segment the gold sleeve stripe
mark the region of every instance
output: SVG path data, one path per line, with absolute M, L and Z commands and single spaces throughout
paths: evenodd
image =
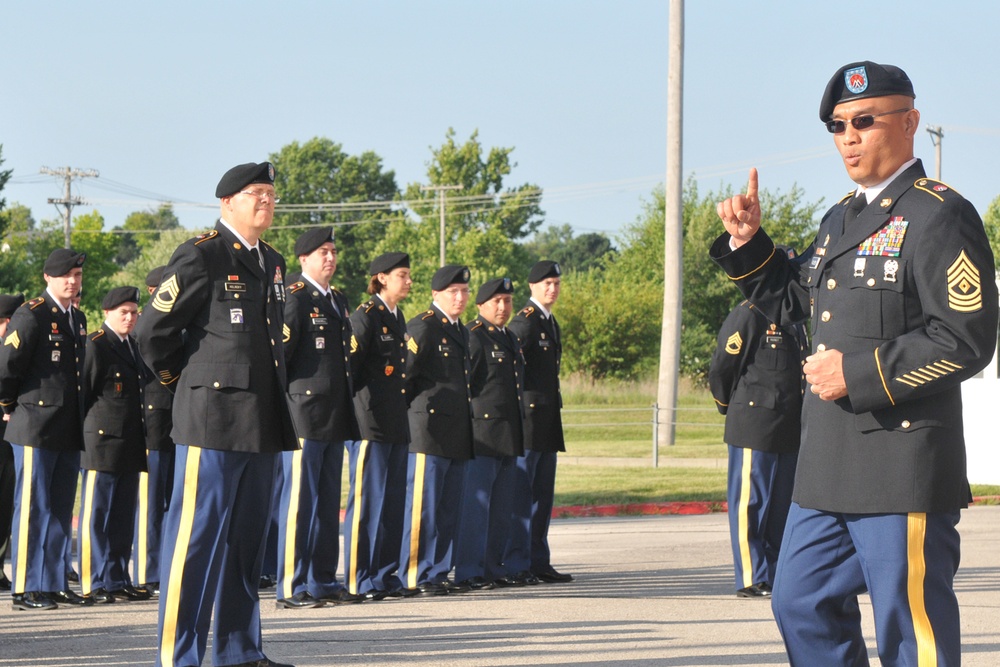
M 908 385 L 912 387 L 920 386 L 944 377 L 964 368 L 963 366 L 946 360 L 938 360 L 920 368 L 914 369 L 894 378 L 894 380 Z
M 905 376 L 901 376 L 894 379 L 899 382 L 900 382 L 909 386 L 913 388 L 917 388 L 923 382 L 912 381 Z
M 895 405 L 894 399 L 888 388 L 882 369 L 879 357 L 879 351 L 877 347 L 874 352 L 875 360 L 879 376 L 884 390 L 889 398 L 891 405 Z
M 722 407 L 728 407 L 729 404 L 728 403 L 724 403 L 720 401 L 717 399 L 713 399 L 716 403 L 718 405 Z
M 935 362 L 935 365 L 941 365 L 951 369 L 952 370 L 959 370 L 964 367 L 960 365 L 946 360 L 940 360 L 937 362 Z
M 925 380 L 929 382 L 939 378 L 942 375 L 938 374 L 929 373 L 926 369 L 917 369 L 911 372 L 914 376 Z
M 772 248 L 772 250 L 767 259 L 757 267 L 749 272 L 743 275 L 734 277 L 729 275 L 729 280 L 735 281 L 743 279 L 757 272 L 763 268 L 770 260 L 774 255 L 776 251 L 776 248 Z

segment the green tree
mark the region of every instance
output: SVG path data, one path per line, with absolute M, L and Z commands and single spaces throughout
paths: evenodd
M 592 268 L 603 269 L 603 260 L 607 254 L 616 252 L 606 234 L 600 233 L 590 233 L 574 236 L 572 228 L 568 223 L 560 226 L 549 226 L 537 231 L 533 238 L 523 245 L 531 256 L 531 262 L 547 259 L 559 262 L 567 270 L 586 271 Z
M 3 213 L 7 223 L 6 234 L 0 237 L 0 293 L 22 293 L 31 298 L 41 292 L 45 286 L 42 276 L 42 266 L 47 255 L 52 249 L 61 245 L 61 227 L 58 231 L 52 222 L 48 233 L 42 230 L 32 216 L 28 207 L 15 203 Z
M 989 204 L 983 219 L 984 225 L 995 259 L 1000 259 L 1000 195 Z
M 136 259 L 149 248 L 156 244 L 160 238 L 162 231 L 176 230 L 181 228 L 180 223 L 170 204 L 162 204 L 157 210 L 137 211 L 129 214 L 122 225 L 114 228 L 114 231 L 119 232 L 119 247 L 114 259 L 115 264 L 120 267 L 124 267 Z
M 474 292 L 483 281 L 496 277 L 510 277 L 516 281 L 519 295 L 528 293 L 524 277 L 531 262 L 531 255 L 518 241 L 533 233 L 541 224 L 544 214 L 539 205 L 541 189 L 532 183 L 505 188 L 504 180 L 517 164 L 510 159 L 514 148 L 492 148 L 485 155 L 476 130 L 464 144 L 455 142 L 455 131 L 449 127 L 443 145 L 433 150 L 427 173 L 430 185 L 461 185 L 463 190 L 447 193 L 445 224 L 446 263 L 469 265 L 472 274 L 470 287 Z M 404 250 L 410 254 L 414 285 L 407 310 L 411 313 L 426 307 L 430 300 L 430 279 L 439 266 L 439 201 L 436 192 L 422 191 L 420 182 L 408 185 L 403 196 L 409 214 L 391 222 L 384 237 L 377 245 L 377 252 Z M 476 313 L 472 298 L 465 315 L 466 320 Z
M 3 213 L 6 206 L 6 199 L 0 196 L 0 239 L 2 239 L 9 224 L 9 218 Z M 12 176 L 13 170 L 4 170 L 0 169 L 0 195 L 9 180 Z M 0 167 L 4 162 L 2 153 L 4 145 L 0 144 Z
M 103 320 L 101 304 L 105 295 L 110 288 L 118 286 L 113 282 L 119 268 L 114 261 L 119 242 L 115 234 L 103 231 L 105 219 L 97 210 L 74 217 L 70 241 L 71 247 L 77 252 L 87 253 L 86 261 L 84 265 L 83 292 L 81 307 L 88 319 L 88 325 L 92 331 L 97 329 Z
M 275 190 L 281 200 L 273 225 L 264 238 L 286 257 L 289 273 L 300 269 L 294 253 L 294 241 L 310 227 L 333 224 L 338 250 L 338 268 L 333 282 L 344 291 L 354 306 L 363 293 L 368 281 L 367 269 L 376 252 L 378 241 L 385 233 L 390 221 L 402 214 L 390 210 L 390 204 L 399 196 L 394 171 L 384 171 L 382 160 L 376 153 L 368 151 L 356 156 L 348 155 L 339 144 L 329 139 L 316 137 L 304 143 L 292 142 L 268 157 L 276 166 Z M 384 206 L 372 205 L 368 202 L 383 202 Z M 353 203 L 367 203 L 363 205 L 349 206 Z

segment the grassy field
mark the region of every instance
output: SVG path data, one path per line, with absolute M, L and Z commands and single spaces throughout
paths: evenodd
M 652 406 L 656 399 L 656 386 L 652 381 L 636 383 L 607 382 L 595 384 L 571 378 L 563 383 L 564 408 L 563 419 L 568 452 L 560 457 L 556 487 L 556 505 L 591 505 L 692 500 L 721 501 L 725 499 L 726 466 L 713 467 L 728 455 L 723 439 L 724 417 L 718 413 L 708 390 L 682 382 L 679 392 L 675 445 L 659 448 L 659 467 L 652 468 Z M 972 485 L 975 496 L 1000 495 L 1000 485 Z M 618 462 L 601 463 L 601 459 L 635 459 L 634 465 L 622 465 Z M 706 467 L 690 467 L 691 459 L 705 459 Z M 677 467 L 680 461 L 671 466 L 671 459 L 684 459 L 685 467 Z

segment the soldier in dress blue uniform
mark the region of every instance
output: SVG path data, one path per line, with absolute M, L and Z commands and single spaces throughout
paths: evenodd
M 283 257 L 259 238 L 272 224 L 275 202 L 273 165 L 265 162 L 238 165 L 225 173 L 216 188 L 222 217 L 214 229 L 177 247 L 138 326 L 138 338 L 146 360 L 163 385 L 174 391 L 173 440 L 177 443 L 172 498 L 164 524 L 163 556 L 156 664 L 162 667 L 200 666 L 205 654 L 210 624 L 214 616 L 212 665 L 275 666 L 262 652 L 258 589 L 277 461 L 281 452 L 297 448 L 285 395 L 287 383 L 282 338 L 285 298 Z
M 335 577 L 338 568 L 341 483 L 345 443 L 360 437 L 353 402 L 353 383 L 349 356 L 351 332 L 349 301 L 329 282 L 337 269 L 337 251 L 332 226 L 305 231 L 296 241 L 294 251 L 302 267 L 301 279 L 288 287 L 283 340 L 289 380 L 288 403 L 301 449 L 284 453 L 282 464 L 283 482 L 279 516 L 277 604 L 287 608 L 319 607 L 326 602 L 345 602 L 361 600 L 351 595 Z
M 433 302 L 430 309 L 410 320 L 405 390 L 409 401 L 409 420 L 411 439 L 407 473 L 407 501 L 400 562 L 405 574 L 404 585 L 411 590 L 434 596 L 464 589 L 449 582 L 448 575 L 452 566 L 453 538 L 460 514 L 465 462 L 473 456 L 471 414 L 469 334 L 459 319 L 469 300 L 469 270 L 465 266 L 445 265 L 434 274 L 431 285 Z
M 15 480 L 16 479 L 13 452 L 10 443 L 5 440 L 6 419 L 0 419 L 0 590 L 7 591 L 11 590 L 11 583 L 3 568 L 8 554 L 11 524 L 13 515 L 13 504 Z M 16 310 L 24 301 L 23 295 L 14 295 L 0 294 L 0 345 L 5 337 L 8 322 Z
M 398 574 L 406 496 L 407 456 L 410 438 L 405 383 L 407 327 L 400 303 L 408 295 L 412 284 L 409 255 L 401 252 L 389 252 L 374 258 L 369 267 L 370 280 L 367 291 L 372 298 L 357 308 L 351 316 L 353 332 L 350 346 L 355 392 L 354 405 L 360 428 L 360 439 L 348 443 L 350 487 L 344 523 L 345 577 L 349 593 L 374 601 L 407 594 Z
M 708 375 L 710 387 L 720 413 L 726 415 L 724 438 L 729 451 L 727 498 L 737 597 L 769 598 L 791 497 L 800 438 L 800 419 L 803 390 L 802 364 L 808 349 L 804 325 L 777 326 L 746 300 L 730 312 L 721 328 Z M 794 249 L 785 250 L 793 258 Z
M 466 463 L 461 515 L 455 541 L 455 580 L 475 590 L 523 584 L 531 573 L 507 572 L 502 564 L 505 549 L 510 533 L 517 456 L 524 454 L 523 417 L 522 411 L 524 360 L 517 338 L 506 326 L 511 316 L 513 284 L 510 278 L 498 278 L 484 282 L 477 293 L 476 300 L 479 316 L 468 324 L 470 339 L 474 458 Z
M 115 287 L 107 293 L 102 302 L 105 320 L 101 328 L 88 336 L 82 382 L 85 398 L 84 440 L 85 450 L 81 457 L 83 488 L 79 518 L 79 561 L 82 593 L 99 602 L 114 602 L 116 598 L 124 600 L 147 600 L 151 596 L 147 590 L 133 587 L 128 571 L 134 533 L 139 473 L 146 469 L 144 439 L 142 389 L 148 378 L 148 372 L 138 353 L 137 346 L 131 335 L 138 317 L 139 292 L 136 287 Z
M 751 170 L 748 192 L 719 203 L 718 210 L 727 230 L 712 246 L 711 253 L 748 299 L 780 325 L 812 315 L 813 354 L 807 358 L 802 438 L 791 507 L 779 559 L 772 604 L 792 665 L 868 665 L 857 595 L 870 592 L 881 664 L 960 664 L 961 654 L 959 611 L 952 584 L 961 558 L 957 522 L 971 498 L 966 472 L 960 383 L 988 364 L 996 344 L 998 314 L 993 255 L 981 221 L 973 205 L 944 183 L 927 178 L 912 149 L 920 118 L 911 81 L 899 67 L 864 61 L 841 67 L 831 79 L 821 100 L 819 116 L 833 136 L 848 174 L 859 187 L 825 213 L 813 244 L 798 262 L 781 255 L 761 227 L 756 170 Z
M 135 532 L 133 581 L 153 595 L 159 595 L 161 542 L 164 516 L 169 505 L 173 481 L 175 446 L 171 438 L 173 393 L 154 379 L 144 384 L 143 405 L 147 472 L 140 473 Z M 160 284 L 165 266 L 159 266 L 151 270 L 145 277 L 145 283 L 148 294 L 151 298 Z
M 504 565 L 514 573 L 527 571 L 544 583 L 572 582 L 572 575 L 559 572 L 551 565 L 548 532 L 554 500 L 557 453 L 565 450 L 561 418 L 562 403 L 559 379 L 562 346 L 560 328 L 551 311 L 559 296 L 561 285 L 561 268 L 555 261 L 538 261 L 531 269 L 528 278 L 531 295 L 529 302 L 511 321 L 510 330 L 519 338 L 525 359 L 524 393 L 525 427 L 524 439 L 525 453 L 517 462 L 519 470 L 515 495 L 514 520 Z
M 0 352 L 0 404 L 8 422 L 5 437 L 13 446 L 16 476 L 12 538 L 13 600 L 14 609 L 54 609 L 58 603 L 81 605 L 94 603 L 69 590 L 64 555 L 68 549 L 83 439 L 83 398 L 78 378 L 83 369 L 86 319 L 71 303 L 81 287 L 85 254 L 59 248 L 50 254 L 42 268 L 47 286 L 44 294 L 21 305 L 10 319 Z

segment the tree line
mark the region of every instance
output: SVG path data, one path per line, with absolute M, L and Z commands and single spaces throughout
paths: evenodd
M 425 182 L 398 186 L 395 173 L 372 151 L 349 155 L 340 144 L 322 137 L 288 144 L 267 157 L 277 168 L 275 188 L 281 199 L 273 225 L 263 238 L 287 257 L 290 273 L 298 267 L 293 254 L 294 240 L 309 226 L 334 225 L 339 254 L 335 283 L 355 306 L 367 299 L 368 263 L 380 253 L 398 249 L 410 253 L 414 286 L 403 310 L 411 317 L 430 305 L 430 277 L 438 267 L 439 215 L 437 194 L 426 185 L 461 185 L 463 189 L 447 193 L 445 224 L 446 262 L 469 265 L 473 289 L 489 278 L 507 276 L 515 280 L 517 305 L 527 300 L 526 274 L 538 259 L 556 259 L 563 268 L 563 291 L 556 311 L 564 334 L 564 369 L 595 381 L 605 378 L 632 380 L 654 377 L 658 363 L 662 307 L 665 202 L 662 188 L 655 189 L 642 203 L 642 212 L 613 238 L 593 233 L 574 235 L 570 225 L 544 226 L 543 187 L 529 182 L 511 186 L 514 147 L 483 147 L 476 131 L 463 143 L 450 128 L 441 146 L 431 147 Z M 183 229 L 169 203 L 154 209 L 132 212 L 120 226 L 105 231 L 105 220 L 97 210 L 75 216 L 70 245 L 88 254 L 82 306 L 91 322 L 102 322 L 99 306 L 105 291 L 116 285 L 141 285 L 149 269 L 166 263 L 179 242 L 203 230 Z M 733 194 L 727 187 L 701 193 L 693 177 L 686 182 L 683 195 L 683 296 L 681 354 L 681 374 L 703 382 L 720 325 L 741 296 L 708 257 L 707 248 L 721 230 L 714 203 Z M 0 199 L 0 292 L 35 296 L 44 289 L 41 267 L 50 251 L 64 244 L 61 220 L 35 220 L 27 207 Z M 803 191 L 794 185 L 787 191 L 762 191 L 762 214 L 769 236 L 802 251 L 811 241 L 823 209 L 822 201 L 807 201 Z M 1000 197 L 988 209 L 985 221 L 994 249 L 1000 247 Z M 0 143 L 0 196 L 13 171 L 4 169 Z M 207 213 L 203 229 L 213 228 L 217 215 Z M 471 303 L 465 319 L 476 315 Z

